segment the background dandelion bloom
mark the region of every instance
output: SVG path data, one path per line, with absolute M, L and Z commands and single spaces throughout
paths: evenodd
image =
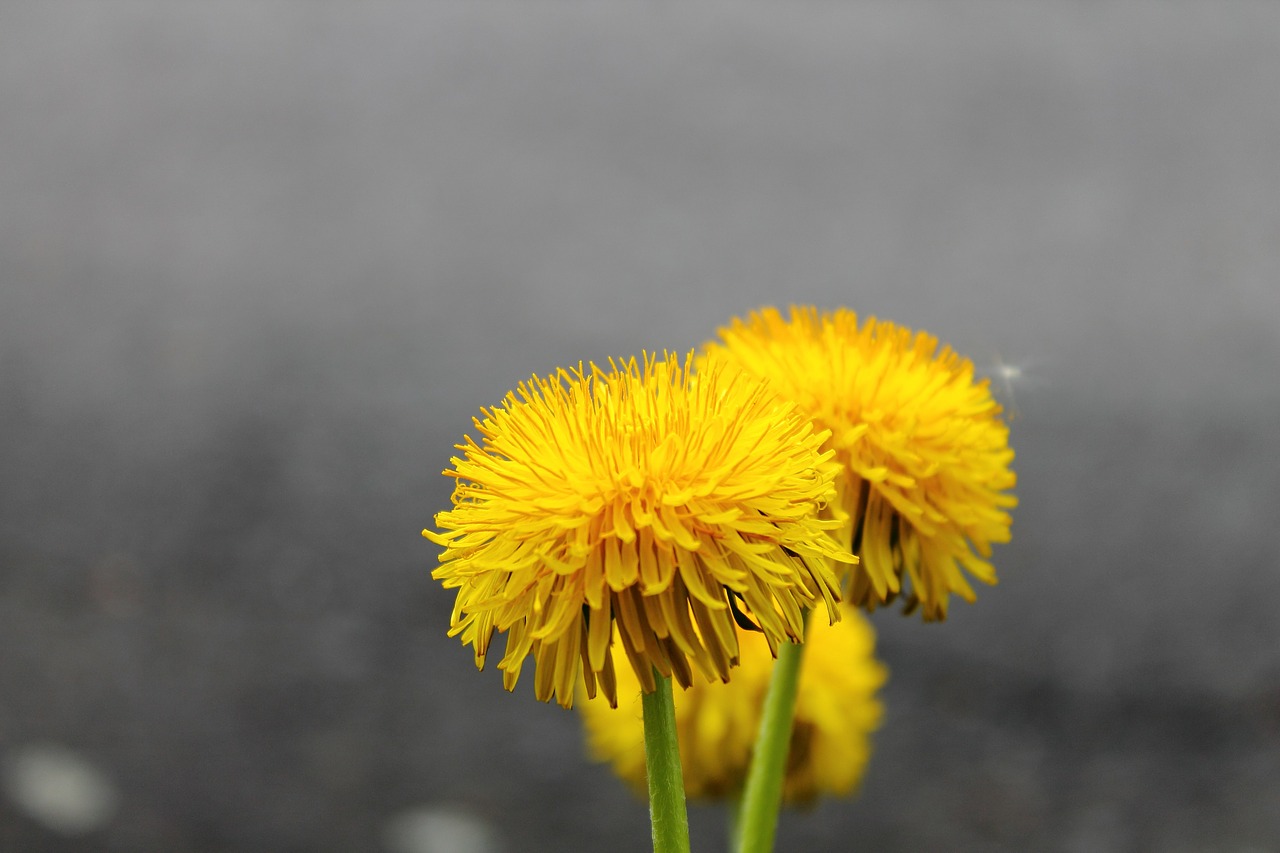
M 926 619 L 945 619 L 951 592 L 971 602 L 975 595 L 961 568 L 985 583 L 996 583 L 996 574 L 989 560 L 992 543 L 1008 541 L 1015 497 L 1008 492 L 1015 484 L 1008 430 L 986 379 L 975 381 L 973 365 L 931 336 L 870 317 L 860 325 L 856 313 L 846 309 L 824 314 L 811 307 L 793 307 L 788 321 L 774 308 L 763 309 L 720 329 L 721 343 L 707 346 L 712 355 L 728 355 L 750 373 L 763 377 L 831 435 L 827 443 L 844 469 L 838 483 L 840 496 L 830 512 L 844 520 L 843 541 L 862 561 L 852 570 L 848 601 L 870 608 L 905 593 L 908 612 L 919 604 Z
M 714 361 L 694 377 L 691 354 L 683 360 L 651 357 L 531 379 L 474 422 L 482 441 L 466 438 L 446 475 L 457 479 L 451 509 L 434 517 L 439 531 L 422 534 L 444 548 L 433 576 L 457 592 L 450 634 L 474 647 L 477 665 L 482 668 L 493 632 L 507 632 L 503 683 L 512 690 L 528 654 L 535 658 L 535 694 L 571 706 L 577 680 L 589 696 L 598 688 L 616 704 L 614 659 L 608 652 L 614 631 L 643 690 L 655 689 L 653 668 L 687 686 L 695 668 L 706 677 L 726 679 L 739 658 L 736 619 L 751 618 L 771 644 L 803 635 L 803 611 L 822 600 L 833 620 L 839 583 L 832 560 L 850 559 L 829 532 L 839 524 L 818 518 L 819 506 L 835 499 L 838 468 L 809 419 L 770 392 L 765 383 Z
M 872 750 L 870 736 L 880 722 L 883 710 L 875 695 L 887 676 L 886 668 L 874 658 L 874 633 L 868 621 L 850 607 L 842 604 L 843 618 L 833 625 L 813 623 L 806 639 L 784 787 L 784 799 L 791 803 L 805 803 L 820 795 L 842 796 L 851 792 L 861 778 Z M 774 663 L 766 639 L 757 634 L 741 637 L 742 661 L 728 683 L 697 681 L 686 691 L 675 691 L 675 713 L 686 791 L 691 798 L 714 799 L 735 794 L 744 784 Z M 645 785 L 645 759 L 639 685 L 625 669 L 619 674 L 619 692 L 635 699 L 615 709 L 599 698 L 579 703 L 590 751 L 597 760 L 608 762 L 622 779 L 642 793 Z

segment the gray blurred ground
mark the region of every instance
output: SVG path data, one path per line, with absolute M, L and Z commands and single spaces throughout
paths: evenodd
M 1010 387 L 1020 482 L 1013 543 L 996 554 L 1004 581 L 938 627 L 877 613 L 890 713 L 861 797 L 784 819 L 780 849 L 915 851 L 1280 851 L 1280 452 L 1280 7 L 1274 4 L 930 3 L 735 5 L 28 3 L 0 4 L 0 764 L 43 744 L 86 761 L 112 787 L 111 818 L 92 827 L 44 821 L 12 791 L 0 801 L 0 849 L 20 851 L 401 851 L 461 814 L 513 851 L 647 850 L 647 814 L 607 772 L 584 761 L 575 716 L 534 702 L 526 684 L 511 697 L 445 633 L 451 600 L 427 576 L 436 553 L 417 533 L 448 500 L 441 469 L 474 413 L 530 373 L 581 359 L 697 345 L 730 317 L 762 304 L 844 305 L 933 331 L 990 371 L 1013 364 L 1026 374 Z M 721 813 L 694 810 L 695 847 L 721 847 Z

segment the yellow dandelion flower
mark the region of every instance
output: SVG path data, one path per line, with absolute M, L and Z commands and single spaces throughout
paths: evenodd
M 945 619 L 950 593 L 972 602 L 975 594 L 960 567 L 982 582 L 994 584 L 997 576 L 989 560 L 992 543 L 1008 541 L 1015 497 L 1008 492 L 1015 484 L 1008 430 L 986 379 L 975 381 L 973 365 L 931 336 L 871 317 L 859 324 L 856 313 L 845 309 L 823 314 L 813 307 L 793 307 L 788 321 L 774 308 L 763 309 L 720 330 L 722 343 L 708 345 L 709 353 L 729 356 L 750 373 L 763 377 L 831 435 L 826 443 L 843 467 L 839 498 L 830 511 L 844 520 L 843 542 L 862 559 L 851 575 L 848 600 L 870 609 L 903 593 L 909 611 L 920 605 L 925 619 Z
M 888 676 L 885 667 L 874 658 L 874 633 L 868 621 L 850 607 L 842 604 L 843 618 L 833 625 L 816 623 L 810 627 L 801 666 L 793 728 L 783 790 L 786 803 L 804 804 L 821 795 L 842 796 L 851 793 L 861 779 L 871 751 L 871 733 L 878 727 L 883 710 L 875 694 Z M 741 638 L 741 663 L 728 683 L 699 681 L 675 695 L 675 715 L 686 792 L 691 798 L 716 799 L 734 795 L 745 782 L 774 662 L 766 641 L 757 634 Z M 624 670 L 619 675 L 619 692 L 636 698 L 616 709 L 599 698 L 579 703 L 590 752 L 596 760 L 610 763 L 616 774 L 641 794 L 645 785 L 645 758 L 638 682 Z
M 450 634 L 473 646 L 478 667 L 483 667 L 493 632 L 505 632 L 504 685 L 512 690 L 527 656 L 534 656 L 536 697 L 572 705 L 575 682 L 616 702 L 614 662 L 608 650 L 614 631 L 644 691 L 655 690 L 653 669 L 687 687 L 696 668 L 705 677 L 727 679 L 739 656 L 736 622 L 751 620 L 771 645 L 803 635 L 803 612 L 821 600 L 834 620 L 838 583 L 832 560 L 851 560 L 829 532 L 839 524 L 818 518 L 819 506 L 835 498 L 836 465 L 811 422 L 770 392 L 765 383 L 717 363 L 694 376 L 692 352 L 683 361 L 670 355 L 587 367 L 532 379 L 474 421 L 482 441 L 466 438 L 446 475 L 457 479 L 451 509 L 434 517 L 439 531 L 422 534 L 444 548 L 433 576 L 457 592 Z

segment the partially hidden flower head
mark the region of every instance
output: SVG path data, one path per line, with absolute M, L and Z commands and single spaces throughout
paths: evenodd
M 719 330 L 721 342 L 708 345 L 709 356 L 729 356 L 750 373 L 767 379 L 781 395 L 793 401 L 829 435 L 826 447 L 834 451 L 843 471 L 838 483 L 840 496 L 829 511 L 843 519 L 843 543 L 862 560 L 851 573 L 847 600 L 868 608 L 902 595 L 909 611 L 919 606 L 926 620 L 945 619 L 951 593 L 973 602 L 975 594 L 965 574 L 991 585 L 997 578 L 990 559 L 992 543 L 1008 541 L 1015 497 L 1009 491 L 1015 484 L 1008 428 L 986 379 L 975 381 L 973 364 L 927 334 L 870 317 L 861 322 L 853 311 L 820 312 L 814 307 L 792 307 L 789 319 L 773 308 L 762 309 Z
M 852 559 L 831 533 L 839 524 L 819 518 L 820 507 L 836 498 L 837 465 L 823 443 L 827 437 L 764 383 L 714 359 L 694 374 L 692 352 L 682 359 L 669 353 L 533 377 L 473 422 L 481 438 L 466 438 L 446 475 L 456 479 L 451 508 L 434 516 L 437 529 L 422 534 L 443 548 L 433 577 L 457 592 L 450 633 L 474 648 L 477 666 L 483 668 L 493 633 L 507 634 L 501 668 L 507 690 L 514 689 L 524 661 L 533 655 L 536 697 L 571 707 L 577 684 L 616 703 L 613 633 L 643 691 L 656 688 L 653 669 L 687 687 L 695 673 L 725 681 L 739 659 L 738 624 L 758 626 L 769 645 L 803 636 L 803 612 L 823 602 L 830 621 L 838 618 L 836 561 Z
M 822 795 L 841 796 L 851 793 L 861 779 L 871 752 L 871 736 L 882 718 L 882 707 L 875 695 L 888 676 L 885 668 L 874 656 L 874 632 L 869 622 L 850 606 L 841 603 L 843 618 L 832 626 L 817 621 L 809 627 L 800 674 L 783 794 L 785 802 L 802 805 Z M 734 796 L 745 782 L 774 662 L 765 638 L 757 634 L 741 638 L 741 663 L 728 683 L 697 681 L 687 690 L 675 692 L 675 715 L 686 793 L 693 798 L 712 800 Z M 632 699 L 613 709 L 600 698 L 579 702 L 590 754 L 599 761 L 608 762 L 617 775 L 642 794 L 646 777 L 639 685 L 627 671 L 619 669 L 619 694 Z

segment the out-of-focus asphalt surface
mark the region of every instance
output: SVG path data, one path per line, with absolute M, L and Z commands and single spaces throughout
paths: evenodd
M 1011 386 L 1019 484 L 1013 543 L 996 551 L 1002 582 L 938 627 L 877 612 L 890 710 L 861 797 L 783 819 L 779 850 L 980 851 L 1280 851 L 1280 450 L 1280 7 L 1272 4 L 922 3 L 770 5 L 30 3 L 0 5 L 0 761 L 41 744 L 69 751 L 103 775 L 116 797 L 113 816 L 75 835 L 35 816 L 12 791 L 0 797 L 0 849 L 19 851 L 390 851 L 410 849 L 386 828 L 408 809 L 446 809 L 478 819 L 507 851 L 648 850 L 647 812 L 606 771 L 585 761 L 574 714 L 535 703 L 526 683 L 512 696 L 445 633 L 452 600 L 429 576 L 436 550 L 417 533 L 449 499 L 441 469 L 475 413 L 530 373 L 586 359 L 698 345 L 731 316 L 763 304 L 843 305 L 932 331 L 992 372 L 1011 364 L 1025 375 Z M 695 848 L 722 848 L 722 813 L 693 811 Z

